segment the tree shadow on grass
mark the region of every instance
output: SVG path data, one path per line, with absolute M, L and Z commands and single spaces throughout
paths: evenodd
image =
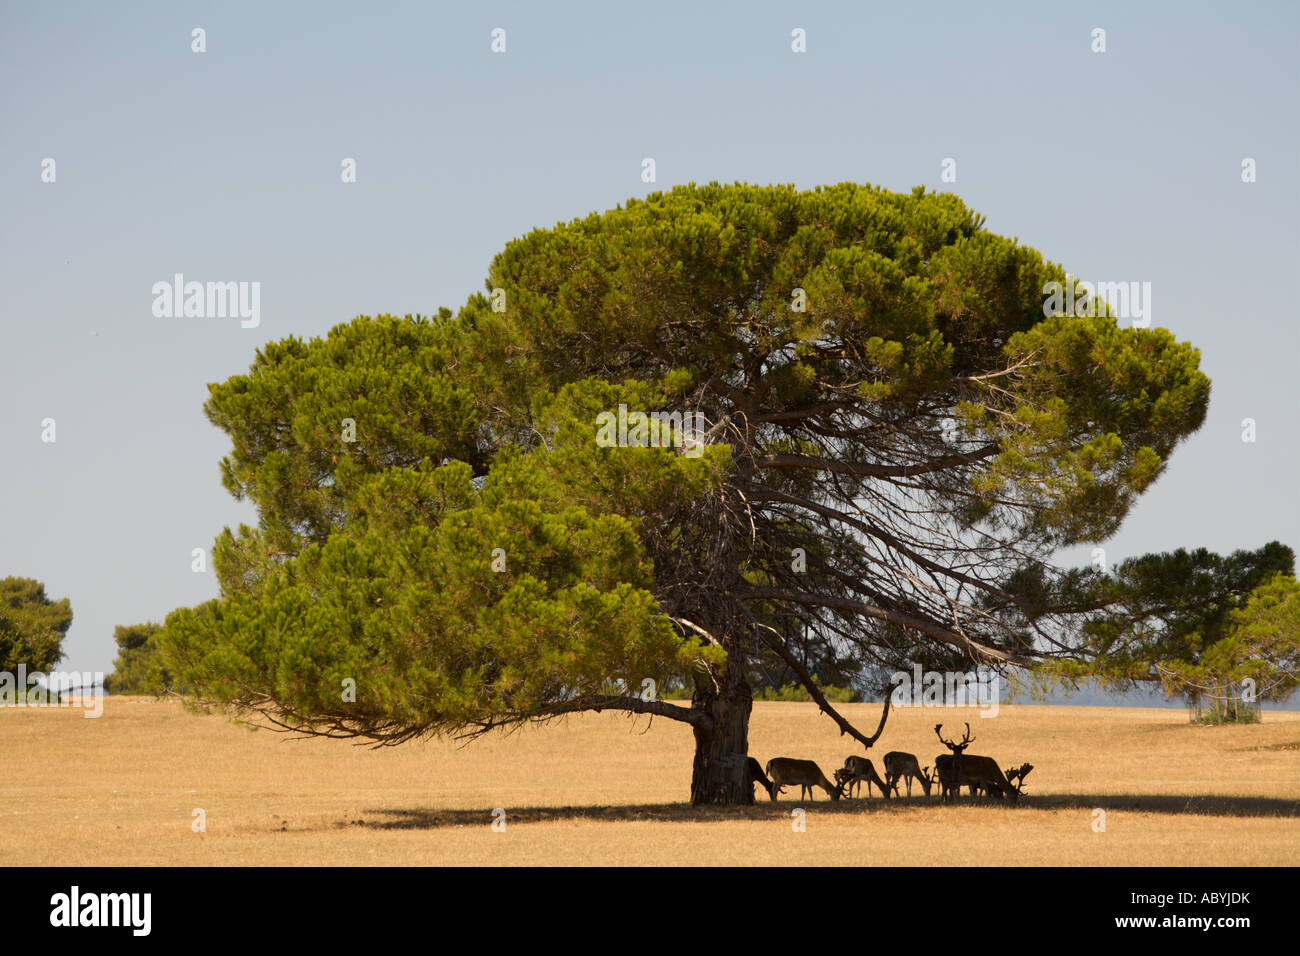
M 807 801 L 785 800 L 775 803 L 765 801 L 749 806 L 696 806 L 686 803 L 640 804 L 605 806 L 505 807 L 506 819 L 511 824 L 576 821 L 641 822 L 724 822 L 742 820 L 788 819 L 793 809 L 851 817 L 896 812 L 902 809 L 941 812 L 953 806 L 1002 809 L 1008 812 L 1077 810 L 1090 812 L 1096 808 L 1153 813 L 1243 817 L 1300 817 L 1300 801 L 1273 797 L 1210 795 L 1092 794 L 1054 794 L 1035 796 L 1030 793 L 1013 806 L 999 800 L 965 797 L 956 805 L 945 805 L 936 797 L 895 798 L 888 801 L 858 799 Z M 338 827 L 357 826 L 375 829 L 430 829 L 488 825 L 494 821 L 491 809 L 373 808 L 362 819 L 339 822 Z
M 1300 817 L 1300 800 L 1276 797 L 1251 796 L 1167 794 L 1108 794 L 1104 795 L 1074 794 L 1049 794 L 1041 796 L 1028 796 L 1021 801 L 1021 805 L 1042 810 L 1084 809 L 1131 810 L 1154 813 L 1219 816 L 1226 817 Z

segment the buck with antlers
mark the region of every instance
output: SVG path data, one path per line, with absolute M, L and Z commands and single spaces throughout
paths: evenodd
M 961 786 L 971 786 L 973 796 L 977 787 L 999 797 L 1006 796 L 1014 803 L 1019 795 L 1019 790 L 1011 784 L 993 759 L 988 757 L 963 754 L 974 739 L 970 733 L 969 723 L 965 723 L 966 733 L 959 743 L 942 738 L 940 723 L 935 726 L 936 735 L 953 753 L 936 757 L 936 769 L 939 776 L 945 801 L 959 797 Z
M 912 754 L 900 752 L 890 752 L 885 755 L 884 760 L 886 784 L 897 793 L 899 780 L 905 777 L 907 781 L 907 794 L 910 798 L 910 790 L 913 777 L 917 779 L 927 796 L 930 794 L 930 780 L 927 774 L 922 771 L 916 757 Z
M 1024 779 L 1033 768 L 1032 764 L 1027 762 L 1017 767 L 1007 768 L 1004 773 L 1008 781 L 1013 783 L 1018 794 L 1024 794 L 1023 785 Z
M 812 788 L 819 786 L 827 792 L 832 800 L 839 800 L 843 789 L 842 784 L 834 786 L 827 780 L 815 762 L 811 761 L 783 757 L 770 760 L 766 767 L 766 773 L 771 779 L 771 788 L 769 792 L 772 800 L 776 801 L 778 794 L 785 785 L 801 785 L 800 798 L 812 798 Z
M 761 785 L 769 795 L 770 798 L 775 799 L 773 792 L 774 786 L 773 782 L 764 772 L 762 767 L 754 757 L 746 757 L 746 764 L 748 779 L 751 784 L 751 789 L 754 783 Z
M 871 793 L 871 786 L 873 782 L 881 791 L 883 796 L 888 800 L 889 792 L 889 787 L 878 775 L 871 760 L 860 756 L 852 755 L 847 758 L 843 767 L 835 772 L 835 778 L 841 789 L 847 786 L 850 797 L 855 786 L 860 795 L 861 782 L 865 780 L 867 784 L 869 797 Z
M 960 788 L 956 781 L 960 767 L 957 763 L 965 750 L 973 740 L 967 723 L 965 736 L 961 742 L 957 743 L 944 739 L 941 734 L 942 724 L 936 724 L 934 729 L 941 742 L 950 749 L 951 755 L 940 755 L 935 758 L 935 769 L 940 782 L 943 800 L 948 801 L 960 795 Z
M 923 774 L 929 782 L 932 788 L 939 786 L 940 782 L 939 775 L 937 769 L 931 769 L 931 765 L 926 765 L 923 769 Z

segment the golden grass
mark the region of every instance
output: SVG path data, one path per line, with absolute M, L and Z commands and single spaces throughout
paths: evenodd
M 924 765 L 943 750 L 932 727 L 942 721 L 948 735 L 969 719 L 977 739 L 970 752 L 993 756 L 1004 767 L 1030 760 L 1029 796 L 1014 808 L 987 801 L 948 807 L 924 798 L 798 801 L 796 792 L 746 808 L 692 808 L 688 803 L 693 737 L 684 724 L 594 713 L 461 747 L 436 741 L 375 750 L 324 739 L 295 740 L 146 699 L 112 697 L 100 719 L 83 719 L 79 709 L 0 708 L 0 749 L 19 757 L 0 784 L 0 865 L 529 864 L 1086 865 L 1295 865 L 1300 855 L 1300 712 L 1266 712 L 1261 726 L 1195 727 L 1182 711 L 1005 705 L 996 719 L 980 719 L 976 710 L 917 708 L 896 710 L 872 755 L 880 772 L 887 750 L 913 751 Z M 751 724 L 751 752 L 763 763 L 775 755 L 815 759 L 829 776 L 848 754 L 862 752 L 809 703 L 757 703 Z M 868 733 L 877 725 L 879 704 L 845 705 L 847 717 Z M 491 809 L 505 809 L 505 830 L 493 832 Z M 806 810 L 804 833 L 792 830 L 793 808 Z M 193 809 L 206 813 L 206 833 L 192 831 Z M 1105 832 L 1093 832 L 1094 807 L 1106 810 Z

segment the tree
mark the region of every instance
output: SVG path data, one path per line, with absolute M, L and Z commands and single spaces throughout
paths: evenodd
M 1189 642 L 1188 660 L 1169 663 L 1164 679 L 1168 689 L 1185 693 L 1197 706 L 1197 716 L 1209 722 L 1258 722 L 1258 702 L 1266 700 L 1283 700 L 1300 685 L 1300 583 L 1290 573 L 1281 573 L 1252 590 L 1242 604 L 1227 611 L 1223 628 L 1194 636 Z M 1208 716 L 1200 717 L 1200 702 L 1209 698 Z
M 1016 587 L 1025 598 L 1013 613 L 1021 613 L 1039 629 L 1071 630 L 1086 653 L 1074 661 L 1059 661 L 1038 668 L 1039 678 L 1097 677 L 1105 685 L 1119 688 L 1137 680 L 1161 682 L 1168 695 L 1183 694 L 1198 711 L 1201 697 L 1217 698 L 1211 710 L 1218 715 L 1249 686 L 1241 682 L 1252 679 L 1261 699 L 1283 699 L 1295 685 L 1297 632 L 1286 638 L 1282 627 L 1263 624 L 1272 614 L 1285 614 L 1285 581 L 1294 582 L 1294 551 L 1275 541 L 1255 551 L 1240 550 L 1224 557 L 1202 549 L 1143 555 L 1119 563 L 1109 575 L 1095 568 L 1071 570 L 1048 584 L 1037 570 L 1027 570 Z M 1244 628 L 1246 621 L 1257 621 L 1258 627 Z
M 114 671 L 105 679 L 105 690 L 117 694 L 161 696 L 174 686 L 174 679 L 163 658 L 159 640 L 163 625 L 155 622 L 148 622 L 141 624 L 115 626 L 114 639 L 118 647 L 118 654 L 114 664 Z
M 748 803 L 749 676 L 758 662 L 791 672 L 841 731 L 869 748 L 883 731 L 889 699 L 873 736 L 860 732 L 821 695 L 807 662 L 826 675 L 876 674 L 917 664 L 937 670 L 1030 667 L 1097 656 L 1082 629 L 1047 632 L 1042 622 L 1088 615 L 1056 603 L 1067 577 L 1049 561 L 1061 546 L 1106 539 L 1206 414 L 1210 383 L 1198 368 L 1199 352 L 1162 329 L 1125 328 L 1078 286 L 1070 315 L 1045 294 L 1067 274 L 1032 249 L 991 233 L 957 197 L 846 184 L 816 189 L 692 184 L 513 240 L 491 264 L 484 294 L 431 318 L 362 317 L 308 343 L 293 337 L 260 350 L 249 373 L 211 387 L 206 414 L 233 439 L 222 473 L 227 489 L 259 506 L 259 526 L 223 532 L 213 553 L 223 597 L 168 616 L 164 641 L 181 676 L 212 701 L 257 711 L 286 728 L 394 743 L 428 734 L 467 734 L 578 711 L 613 709 L 683 721 L 695 734 L 692 802 Z M 694 688 L 689 706 L 663 701 L 647 689 L 684 676 Z M 639 413 L 698 414 L 665 423 Z
M 30 672 L 47 672 L 63 658 L 62 642 L 72 623 L 72 610 L 68 599 L 53 601 L 47 596 L 43 583 L 37 580 L 17 577 L 0 578 L 0 671 L 15 673 L 20 663 Z

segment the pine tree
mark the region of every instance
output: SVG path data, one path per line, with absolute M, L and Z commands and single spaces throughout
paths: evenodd
M 234 443 L 222 467 L 226 488 L 258 505 L 260 525 L 222 532 L 214 552 L 222 598 L 169 615 L 163 640 L 182 678 L 212 701 L 258 711 L 282 726 L 391 744 L 429 734 L 469 734 L 583 710 L 620 710 L 686 722 L 695 736 L 692 802 L 746 803 L 750 677 L 759 664 L 794 675 L 840 730 L 870 748 L 887 719 L 868 737 L 842 716 L 813 680 L 910 669 L 1030 668 L 1098 657 L 1082 628 L 1044 634 L 1042 621 L 1086 617 L 1050 557 L 1062 546 L 1106 539 L 1205 417 L 1210 387 L 1195 349 L 1162 329 L 1121 327 L 1103 306 L 1065 315 L 1044 297 L 1066 272 L 1015 240 L 993 235 L 957 197 L 846 184 L 819 189 L 691 184 L 520 237 L 493 260 L 483 294 L 430 318 L 361 317 L 307 343 L 292 337 L 261 349 L 250 371 L 213 387 L 205 411 Z M 685 680 L 690 704 L 664 701 L 656 691 Z M 681 413 L 665 426 L 640 414 Z

